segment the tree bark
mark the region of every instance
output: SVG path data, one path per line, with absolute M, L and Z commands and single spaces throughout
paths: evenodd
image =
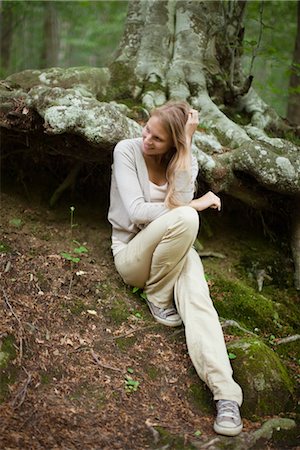
M 269 128 L 281 135 L 288 127 L 251 87 L 251 80 L 243 74 L 241 63 L 243 32 L 242 22 L 245 9 L 245 1 L 216 1 L 134 0 L 129 2 L 128 15 L 123 38 L 116 58 L 109 68 L 97 69 L 72 68 L 64 70 L 56 68 L 42 71 L 28 71 L 10 76 L 5 80 L 9 89 L 12 84 L 18 84 L 25 92 L 17 91 L 21 102 L 26 102 L 27 107 L 38 112 L 44 121 L 43 129 L 48 135 L 63 134 L 77 134 L 89 143 L 89 154 L 82 148 L 73 156 L 77 159 L 102 160 L 102 155 L 91 148 L 110 151 L 119 139 L 140 136 L 139 113 L 144 120 L 149 109 L 170 99 L 183 99 L 199 110 L 201 130 L 195 133 L 193 151 L 199 161 L 200 179 L 216 192 L 225 192 L 254 208 L 280 215 L 282 210 L 293 221 L 291 205 L 299 203 L 300 187 L 300 147 L 290 141 L 268 135 Z M 14 119 L 17 124 L 27 121 L 23 109 L 19 108 L 17 117 L 13 114 L 3 122 L 8 128 Z M 0 93 L 7 104 L 11 104 L 11 91 L 2 92 L 0 87 Z M 247 124 L 241 125 L 235 121 L 237 113 L 243 116 Z M 294 251 L 295 273 L 299 273 L 300 263 Z M 69 148 L 60 150 L 68 155 L 74 151 Z M 293 230 L 299 230 L 298 224 Z
M 58 20 L 56 11 L 55 7 L 51 1 L 45 1 L 44 6 L 44 42 L 42 54 L 43 67 L 49 67 L 56 66 L 58 62 L 59 49 L 58 28 Z
M 8 2 L 4 2 L 0 1 L 0 37 L 1 59 L 1 68 L 3 73 L 7 73 L 10 63 L 10 59 L 12 42 L 13 20 L 13 9 L 12 5 Z

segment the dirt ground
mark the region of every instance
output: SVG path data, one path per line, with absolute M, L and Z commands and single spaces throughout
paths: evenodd
M 115 271 L 110 251 L 110 228 L 103 214 L 84 210 L 84 205 L 78 206 L 72 212 L 69 206 L 50 210 L 44 206 L 32 204 L 20 196 L 2 193 L 1 199 L 0 256 L 0 293 L 1 301 L 0 336 L 1 340 L 14 338 L 12 347 L 13 357 L 8 370 L 2 372 L 0 415 L 0 448 L 4 450 L 21 449 L 57 449 L 61 450 L 116 449 L 140 450 L 150 448 L 191 448 L 191 442 L 205 442 L 207 438 L 216 436 L 212 430 L 214 407 L 201 411 L 192 394 L 199 385 L 207 398 L 211 396 L 197 376 L 187 353 L 183 328 L 169 329 L 155 323 L 142 299 L 123 283 Z M 257 428 L 260 424 L 245 420 L 245 431 Z M 8 387 L 3 383 L 9 372 Z

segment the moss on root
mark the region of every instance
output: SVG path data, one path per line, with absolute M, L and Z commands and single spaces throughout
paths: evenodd
M 294 383 L 290 377 L 287 370 L 273 350 L 263 343 L 263 341 L 257 338 L 244 338 L 228 345 L 228 350 L 237 356 L 232 362 L 234 373 L 234 377 L 241 386 L 244 392 L 243 414 L 249 418 L 254 419 L 260 416 L 278 414 L 284 411 L 289 411 L 293 410 L 295 405 L 294 392 Z
M 4 401 L 9 392 L 9 385 L 15 382 L 17 374 L 18 369 L 10 363 L 16 358 L 15 338 L 11 335 L 3 338 L 2 343 L 0 349 L 0 403 Z

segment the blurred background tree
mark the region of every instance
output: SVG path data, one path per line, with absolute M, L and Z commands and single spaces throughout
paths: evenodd
M 265 102 L 271 105 L 282 117 L 286 117 L 289 92 L 289 86 L 295 41 L 297 36 L 297 4 L 300 1 L 248 1 L 246 9 L 245 24 L 244 51 L 244 69 L 247 74 L 251 72 L 254 75 L 253 86 L 261 96 Z M 298 66 L 298 73 L 300 69 Z
M 0 4 L 1 36 L 1 79 L 12 73 L 19 72 L 25 69 L 38 69 L 56 66 L 62 67 L 81 66 L 85 65 L 102 67 L 107 65 L 112 59 L 122 33 L 127 11 L 127 1 L 19 1 L 1 0 Z
M 38 69 L 55 66 L 66 67 L 87 65 L 101 67 L 106 66 L 112 61 L 123 31 L 128 1 L 20 1 L 0 0 L 1 58 L 0 78 L 4 78 L 10 74 L 27 69 Z M 290 79 L 293 56 L 297 34 L 297 1 L 275 1 L 248 1 L 245 20 L 244 59 L 244 71 L 254 75 L 253 86 L 265 101 L 270 104 L 283 118 L 287 115 Z M 299 64 L 294 64 L 294 74 L 297 70 L 299 80 Z M 292 89 L 298 93 L 299 87 L 293 85 Z

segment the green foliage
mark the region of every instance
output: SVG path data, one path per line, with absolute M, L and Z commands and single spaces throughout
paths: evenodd
M 49 35 L 47 38 L 45 25 L 50 2 L 53 16 L 53 30 L 57 42 L 55 43 L 57 66 L 61 67 L 82 66 L 105 66 L 111 62 L 122 35 L 127 9 L 127 1 L 59 1 L 49 2 L 37 0 L 39 1 L 3 1 L 1 7 L 2 17 L 7 18 L 10 24 L 10 29 L 12 36 L 10 59 L 7 70 L 3 69 L 0 73 L 0 77 L 4 78 L 10 74 L 27 69 L 40 69 L 45 67 L 45 49 L 49 42 Z
M 71 241 L 79 246 L 74 248 L 73 248 L 72 252 L 61 252 L 60 255 L 65 259 L 72 262 L 73 263 L 79 263 L 80 259 L 81 259 L 80 256 L 84 254 L 88 253 L 88 249 L 84 246 L 79 243 L 79 242 L 75 240 Z
M 140 383 L 139 381 L 135 380 L 129 375 L 126 374 L 125 377 L 124 384 L 125 388 L 125 392 L 128 394 L 132 394 L 132 393 L 137 391 L 139 387 Z M 133 373 L 133 369 L 127 369 L 128 372 L 132 374 Z
M 11 252 L 11 247 L 9 245 L 2 241 L 0 241 L 0 253 L 7 253 Z
M 297 22 L 297 1 L 272 1 L 263 2 L 262 24 L 261 25 L 260 14 L 261 1 L 251 1 L 247 2 L 245 21 L 244 54 L 244 62 L 245 72 L 248 73 L 253 55 L 256 52 L 256 56 L 252 73 L 254 76 L 253 86 L 261 96 L 265 102 L 270 104 L 280 114 L 285 117 L 288 94 L 288 89 L 291 63 L 295 42 Z M 259 35 L 262 26 L 262 37 L 258 48 Z
M 141 299 L 145 301 L 146 299 L 147 301 L 147 296 L 144 292 L 143 289 L 137 287 L 133 287 L 132 291 L 133 293 L 138 295 Z
M 20 228 L 22 224 L 22 220 L 18 218 L 14 218 L 10 220 L 9 223 L 11 225 L 17 228 Z

